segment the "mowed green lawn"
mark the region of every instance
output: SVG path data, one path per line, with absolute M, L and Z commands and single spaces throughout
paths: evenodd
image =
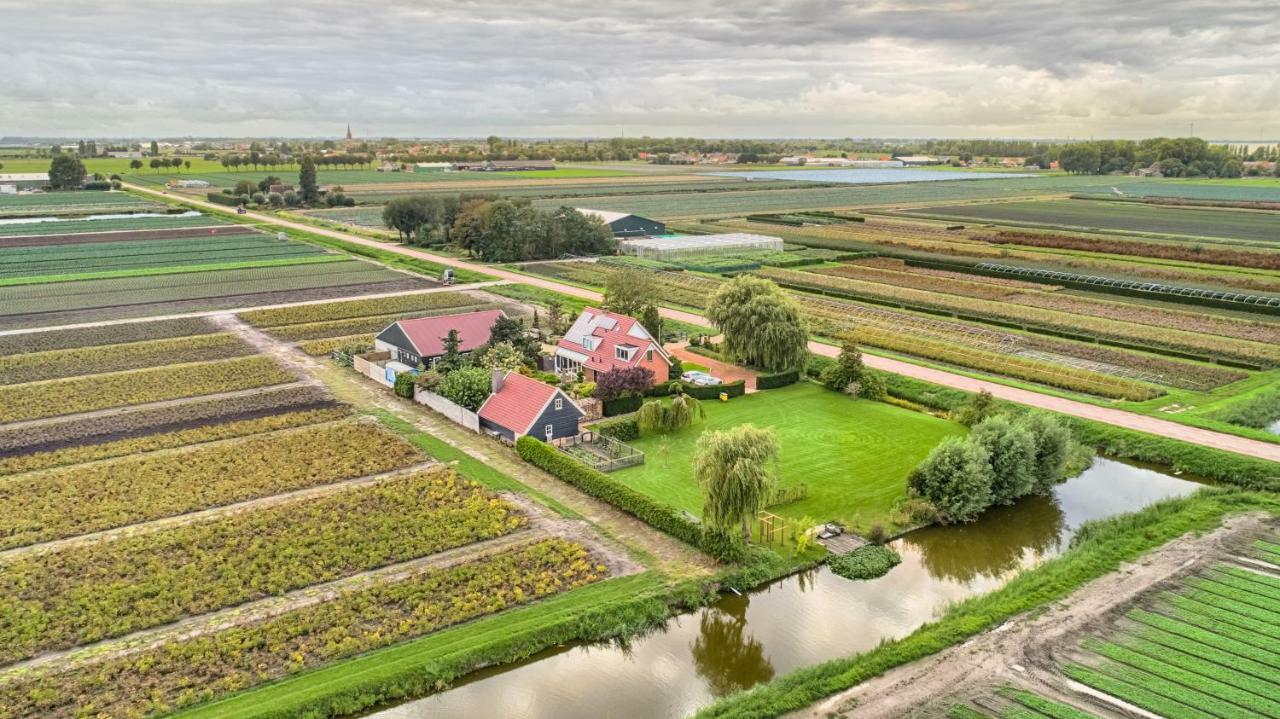
M 630 443 L 646 453 L 646 464 L 611 473 L 613 478 L 695 514 L 701 514 L 702 494 L 693 477 L 692 458 L 695 441 L 703 431 L 724 429 L 747 423 L 776 430 L 781 450 L 777 469 L 780 486 L 809 485 L 809 498 L 770 509 L 775 513 L 792 519 L 839 520 L 863 532 L 875 523 L 889 526 L 892 506 L 906 494 L 906 479 L 910 470 L 944 437 L 963 434 L 964 428 L 958 424 L 880 402 L 851 398 L 806 382 L 784 388 L 764 391 L 727 401 L 702 401 L 708 417 L 690 428 L 666 438 L 667 449 L 664 453 L 662 436 L 649 435 Z

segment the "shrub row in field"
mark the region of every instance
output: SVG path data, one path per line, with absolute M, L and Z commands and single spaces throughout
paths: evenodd
M 79 545 L 4 562 L 0 578 L 0 664 L 19 660 L 40 652 L 81 645 L 342 577 L 513 532 L 527 521 L 511 505 L 454 472 L 443 469 L 398 477 L 379 483 L 250 512 L 95 544 Z
M 1130 239 L 1111 239 L 1103 237 L 1092 237 L 1012 231 L 1001 231 L 989 236 L 981 236 L 983 240 L 996 244 L 1007 244 L 1143 257 L 1201 263 L 1216 264 L 1263 269 L 1280 269 L 1280 252 L 1251 251 L 1196 244 L 1141 241 Z
M 364 334 L 311 340 L 300 342 L 297 347 L 309 356 L 326 356 L 335 350 L 356 347 L 372 349 L 374 345 L 374 334 Z
M 1265 343 L 1280 343 L 1280 324 L 1239 319 L 1204 312 L 1168 310 L 1139 304 L 1085 298 L 1075 295 L 1030 292 L 1012 295 L 1006 298 L 1006 302 L 1091 317 L 1095 317 L 1241 339 Z
M 247 625 L 173 643 L 59 673 L 52 670 L 39 671 L 0 685 L 0 709 L 7 709 L 14 719 L 70 719 L 81 715 L 84 697 L 92 694 L 95 711 L 107 716 L 141 716 L 169 711 L 522 604 L 604 579 L 608 572 L 581 545 L 560 539 L 549 539 L 472 562 L 433 570 L 398 582 L 370 587 L 321 603 Z
M 336 420 L 350 415 L 349 408 L 335 406 L 272 414 L 253 418 L 201 425 L 189 428 L 94 444 L 74 445 L 51 451 L 0 457 L 0 476 L 41 470 L 82 463 L 251 435 Z
M 268 357 L 255 356 L 211 362 L 168 366 L 109 374 L 75 377 L 36 383 L 0 387 L 0 422 L 11 422 L 87 412 L 109 408 L 247 389 L 290 382 L 296 379 Z
M 516 441 L 516 448 L 521 458 L 590 494 L 638 518 L 657 529 L 673 536 L 722 560 L 733 561 L 742 558 L 744 548 L 738 538 L 727 532 L 703 528 L 701 523 L 688 517 L 682 510 L 652 498 L 608 476 L 573 459 L 536 438 L 525 436 Z
M 368 333 L 372 334 L 380 331 L 393 322 L 399 319 L 476 311 L 494 308 L 496 304 L 473 302 L 472 304 L 365 317 L 277 326 L 270 329 L 269 333 L 273 336 L 286 341 L 309 340 Z
M 163 432 L 173 432 L 228 421 L 261 417 L 284 412 L 334 407 L 336 403 L 321 387 L 308 385 L 272 388 L 246 395 L 208 399 L 199 399 L 171 406 L 126 410 L 88 422 L 71 419 L 43 423 L 38 426 L 19 429 L 0 430 L 0 456 L 11 456 L 36 452 L 50 452 L 87 443 L 101 443 Z
M 898 271 L 853 264 L 811 270 L 815 273 L 890 285 L 897 287 L 906 287 L 991 300 L 1000 300 L 1010 294 L 1010 289 L 1003 286 L 984 282 L 978 279 L 960 279 L 940 277 L 908 271 Z
M 241 313 L 239 317 L 250 324 L 259 327 L 274 327 L 282 325 L 308 323 L 445 308 L 466 306 L 477 302 L 475 298 L 461 292 L 435 292 L 379 298 L 344 301 L 280 308 L 257 310 Z
M 1280 346 L 1222 337 L 1213 337 L 1177 329 L 1164 328 L 1154 331 L 1149 327 L 1121 321 L 1075 315 L 1049 310 L 868 282 L 775 268 L 764 268 L 758 274 L 792 288 L 874 299 L 881 301 L 946 311 L 1001 322 L 1021 323 L 1039 330 L 1069 333 L 1118 341 L 1270 365 L 1280 362 Z
M 134 343 L 64 349 L 0 357 L 0 385 L 18 384 L 78 375 L 107 373 L 163 365 L 224 359 L 254 353 L 253 348 L 229 332 L 186 337 L 143 341 Z
M 368 423 L 341 422 L 259 435 L 186 449 L 171 450 L 25 474 L 5 480 L 0 496 L 0 549 L 83 534 L 409 466 L 424 456 L 397 436 Z
M 0 336 L 0 356 L 5 355 L 117 344 L 206 334 L 218 331 L 218 327 L 206 318 L 181 318 L 148 322 L 135 322 L 86 328 L 52 330 L 4 336 Z

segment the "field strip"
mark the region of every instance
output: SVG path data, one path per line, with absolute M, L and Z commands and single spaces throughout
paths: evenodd
M 135 233 L 141 231 L 159 231 L 167 229 L 200 230 L 218 229 L 220 230 L 229 227 L 224 222 L 214 225 L 183 226 L 179 228 L 139 228 L 115 230 L 88 231 L 84 233 L 70 233 L 74 234 L 83 234 L 106 235 L 116 233 Z M 6 235 L 10 237 L 28 239 L 38 239 L 44 237 L 57 237 L 66 235 L 67 233 L 50 232 L 39 234 L 18 234 Z M 60 223 L 43 223 L 55 225 Z
M 127 413 L 135 410 L 160 408 L 180 405 L 193 402 L 212 400 L 220 400 L 253 395 L 276 390 L 314 386 L 315 382 L 309 379 L 213 394 L 178 398 L 147 403 L 134 404 L 75 414 L 60 415 L 5 424 L 0 424 L 0 430 L 6 431 L 21 430 L 68 421 L 88 421 Z
M 509 280 L 492 280 L 480 282 L 422 289 L 357 295 L 353 296 L 245 307 L 151 316 L 61 325 L 54 325 L 4 330 L 0 330 L 0 336 L 32 334 L 53 330 L 85 329 L 116 325 L 145 323 L 166 320 L 209 317 L 227 313 L 233 314 L 263 309 L 278 309 L 301 306 L 336 303 L 350 300 L 373 299 L 411 295 L 472 290 L 498 285 L 510 284 Z M 412 275 L 416 278 L 421 279 L 421 275 Z
M 986 389 L 995 397 L 1020 404 L 1235 453 L 1280 462 L 1280 445 L 1204 429 L 1108 407 L 1100 406 L 935 369 L 899 360 L 867 354 L 863 362 L 870 367 L 970 392 Z M 543 278 L 532 277 L 493 266 L 481 265 L 402 246 L 392 245 L 348 233 L 320 228 L 250 211 L 246 217 L 253 220 L 329 237 L 369 247 L 374 247 L 416 258 L 487 274 L 508 281 L 527 284 L 597 302 L 602 299 L 601 293 Z M 691 324 L 706 324 L 705 318 L 695 313 L 662 307 L 658 310 L 662 316 Z M 810 340 L 809 351 L 828 357 L 838 357 L 839 347 Z M 183 200 L 188 204 L 226 214 L 227 208 L 199 200 Z M 160 192 L 128 184 L 129 189 L 160 196 Z
M 36 555 L 60 550 L 73 546 L 114 540 L 126 537 L 155 532 L 204 521 L 226 517 L 288 503 L 327 495 L 376 484 L 439 466 L 439 462 L 431 460 L 393 471 L 370 475 L 284 492 L 278 494 L 139 523 L 0 551 L 0 565 L 7 561 L 29 555 Z M 232 442 L 244 438 L 232 438 L 194 446 L 204 447 L 215 444 Z M 185 448 L 158 450 L 167 453 Z M 305 425 L 309 428 L 321 425 Z
M 382 584 L 393 583 L 433 570 L 449 568 L 551 537 L 546 530 L 533 526 L 502 536 L 322 583 L 203 615 L 186 618 L 170 624 L 62 651 L 46 653 L 31 659 L 9 665 L 0 671 L 0 683 L 17 679 L 34 670 L 51 668 L 56 671 L 121 657 L 160 646 L 267 619 L 295 610 L 333 600 L 343 594 Z

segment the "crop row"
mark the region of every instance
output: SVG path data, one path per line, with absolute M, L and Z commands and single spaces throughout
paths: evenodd
M 1075 664 L 1068 664 L 1063 667 L 1064 674 L 1077 681 L 1161 716 L 1173 719 L 1219 719 L 1216 715 L 1197 708 L 1206 697 L 1180 687 L 1172 688 L 1165 683 L 1160 686 L 1164 691 L 1157 691 L 1153 684 L 1159 682 L 1156 678 L 1138 671 L 1126 669 L 1118 665 L 1111 665 L 1103 669 L 1090 668 Z M 1167 694 L 1174 694 L 1173 699 Z
M 603 579 L 607 571 L 580 545 L 562 539 L 549 539 L 468 563 L 434 570 L 398 582 L 370 587 L 246 626 L 240 626 L 63 671 L 47 670 L 24 675 L 0 686 L 0 715 L 21 719 L 70 719 L 81 715 L 81 696 L 94 695 L 93 711 L 104 716 L 141 716 L 169 711 L 506 609 Z
M 1138 609 L 1131 611 L 1126 617 L 1143 625 L 1133 635 L 1152 641 L 1167 643 L 1174 641 L 1191 640 L 1201 653 L 1208 651 L 1218 651 L 1268 667 L 1271 672 L 1280 672 L 1280 654 L 1268 648 L 1265 641 L 1259 641 L 1258 637 L 1226 625 L 1207 624 L 1203 622 L 1191 622 L 1154 612 Z
M 897 271 L 863 266 L 854 264 L 811 270 L 815 273 L 911 288 L 959 295 L 990 300 L 1001 300 L 1011 293 L 1010 288 L 984 282 L 977 279 L 955 279 L 919 274 L 909 271 Z
M 451 306 L 442 308 L 420 309 L 401 313 L 285 325 L 271 328 L 267 331 L 273 336 L 284 341 L 297 341 L 378 332 L 396 320 L 407 318 L 475 311 L 497 307 L 493 304 L 474 302 L 470 304 Z
M 0 476 L 18 474 L 95 461 L 257 434 L 341 419 L 350 414 L 350 410 L 339 405 L 213 423 L 95 444 L 79 444 L 48 451 L 9 456 L 0 456 Z
M 374 344 L 374 337 L 371 333 L 363 335 L 352 335 L 303 341 L 298 344 L 298 348 L 309 356 L 327 356 L 335 350 L 351 347 L 363 347 L 372 348 Z
M 1102 237 L 1037 233 L 1021 231 L 1001 231 L 984 238 L 993 244 L 1006 244 L 1135 256 L 1150 258 L 1275 270 L 1280 268 L 1280 252 L 1253 251 L 1196 244 L 1116 239 Z
M 1064 252 L 1025 250 L 1009 247 L 995 247 L 985 242 L 976 241 L 963 234 L 916 225 L 881 222 L 835 226 L 770 229 L 769 234 L 779 235 L 788 241 L 814 247 L 841 250 L 874 250 L 907 256 L 919 256 L 924 253 L 974 260 L 995 260 L 1031 263 L 1036 266 L 1085 271 L 1085 273 L 1131 279 L 1142 278 L 1179 283 L 1227 287 L 1262 292 L 1280 292 L 1280 279 L 1260 274 L 1189 266 L 1181 267 L 1093 255 Z M 753 228 L 749 222 L 720 222 L 705 229 L 724 228 L 727 232 Z
M 1111 348 L 1100 345 L 1029 334 L 1020 337 L 1027 349 L 1098 363 L 1100 367 L 1122 368 L 1167 386 L 1202 391 L 1226 385 L 1246 378 L 1248 374 L 1243 371 L 1214 364 L 1179 360 L 1148 353 L 1143 353 Z
M 252 227 L 243 225 L 220 225 L 216 227 L 165 228 L 163 229 L 40 235 L 36 236 L 22 236 L 0 237 L 0 249 L 11 250 L 15 248 L 50 247 L 62 245 L 114 244 L 122 242 L 160 241 L 184 238 L 197 238 L 241 236 L 260 236 L 259 232 Z
M 764 268 L 757 274 L 794 288 L 876 299 L 888 302 L 965 314 L 999 322 L 1015 322 L 1039 329 L 1083 335 L 1218 357 L 1270 364 L 1280 362 L 1280 347 L 1232 338 L 1212 337 L 1189 331 L 1167 328 L 1154 331 L 1146 326 L 1108 319 L 1073 315 L 1050 310 L 932 292 L 777 268 Z
M 1271 344 L 1280 344 L 1280 323 L 1247 320 L 1201 312 L 1170 310 L 1133 303 L 1086 298 L 1075 295 L 1028 292 L 1009 296 L 1004 301 L 1021 305 L 1092 317 L 1132 322 L 1152 326 L 1215 335 Z
M 337 422 L 218 442 L 18 475 L 5 480 L 0 490 L 0 549 L 84 534 L 406 467 L 424 459 L 421 454 L 399 437 L 368 423 Z
M 88 192 L 57 192 L 16 195 L 0 195 L 0 216 L 13 216 L 21 214 L 34 214 L 45 215 L 85 209 L 109 209 L 113 211 L 145 209 L 163 209 L 163 206 L 123 192 Z
M 956 271 L 909 266 L 904 260 L 878 256 L 854 260 L 848 264 L 904 272 L 911 272 L 918 275 L 925 275 L 971 281 L 980 281 L 987 284 L 1013 288 L 1035 290 L 1058 290 L 1062 287 L 1049 284 L 1002 277 L 979 276 Z M 809 251 L 824 251 L 815 249 Z
M 69 220 L 52 223 L 0 224 L 0 236 L 19 236 L 102 232 L 120 230 L 160 229 L 211 226 L 225 224 L 220 220 L 206 216 L 191 216 L 176 215 L 156 217 L 140 217 L 94 220 Z
M 290 382 L 297 378 L 278 366 L 269 357 L 254 356 L 210 362 L 157 367 L 109 374 L 83 376 L 0 387 L 0 421 L 5 423 L 79 413 L 123 406 L 227 392 Z
M 80 328 L 55 330 L 0 336 L 0 356 L 21 353 L 32 353 L 83 347 L 94 347 L 176 337 L 185 337 L 210 333 L 218 331 L 218 327 L 206 318 L 180 318 L 174 319 Z
M 254 352 L 253 348 L 231 333 L 219 333 L 103 346 L 75 348 L 5 356 L 0 357 L 0 385 L 18 384 L 78 375 L 107 373 L 162 365 L 214 360 L 242 356 Z
M 313 264 L 215 270 L 187 273 L 87 280 L 14 286 L 0 288 L 1 315 L 11 315 L 166 302 L 267 292 L 360 284 L 403 279 L 405 275 L 356 260 L 347 260 Z
M 55 274 L 62 269 L 58 263 L 77 263 L 76 270 L 100 266 L 106 268 L 118 262 L 143 261 L 149 260 L 159 264 L 172 260 L 200 259 L 205 256 L 215 256 L 236 252 L 246 254 L 276 250 L 286 250 L 301 254 L 314 254 L 324 252 L 319 247 L 259 234 L 246 234 L 191 238 L 174 238 L 161 240 L 102 242 L 9 248 L 0 253 L 0 272 L 11 275 L 15 269 L 28 269 L 27 274 Z
M 396 563 L 513 532 L 527 521 L 511 505 L 448 469 L 398 477 L 373 485 L 170 529 L 27 556 L 0 564 L 0 664 L 20 660 L 41 652 L 82 645 Z
M 436 309 L 467 306 L 478 302 L 475 298 L 463 292 L 431 292 L 388 297 L 342 301 L 257 310 L 240 313 L 239 318 L 256 327 L 271 328 L 286 325 L 309 323 Z
M 0 457 L 51 451 L 92 443 L 102 443 L 211 425 L 222 422 L 260 417 L 286 412 L 334 407 L 336 403 L 322 388 L 310 385 L 269 388 L 251 394 L 195 400 L 178 404 L 124 410 L 87 422 L 73 418 L 45 423 L 32 427 L 0 429 Z

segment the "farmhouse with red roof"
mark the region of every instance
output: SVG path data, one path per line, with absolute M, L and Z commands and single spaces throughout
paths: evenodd
M 420 364 L 429 367 L 435 364 L 444 353 L 444 339 L 451 330 L 458 330 L 460 342 L 459 351 L 465 355 L 489 341 L 493 325 L 505 315 L 500 309 L 417 318 L 396 321 L 375 336 L 375 351 L 389 351 L 393 359 L 411 367 L 416 367 Z
M 510 441 L 528 435 L 549 442 L 554 439 L 575 436 L 579 433 L 579 421 L 585 413 L 560 389 L 513 371 L 506 372 L 495 369 L 492 376 L 492 393 L 478 411 L 481 428 L 493 431 Z
M 654 339 L 638 320 L 631 317 L 587 306 L 556 346 L 554 359 L 556 372 L 563 372 L 583 370 L 585 381 L 596 381 L 599 376 L 615 369 L 641 366 L 650 369 L 658 381 L 666 381 L 671 362 L 669 356 L 658 341 Z

